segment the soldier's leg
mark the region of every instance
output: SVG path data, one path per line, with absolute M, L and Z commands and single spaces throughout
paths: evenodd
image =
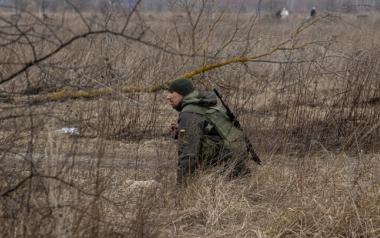
M 239 177 L 246 177 L 251 175 L 251 170 L 247 167 L 245 159 L 236 159 L 236 161 L 234 165 L 234 167 L 232 171 L 231 176 L 232 178 Z
M 193 157 L 187 156 L 178 159 L 177 176 L 177 185 L 185 184 L 189 178 L 199 166 L 199 163 L 197 159 Z

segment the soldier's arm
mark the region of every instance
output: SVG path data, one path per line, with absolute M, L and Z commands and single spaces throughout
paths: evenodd
M 203 133 L 202 125 L 204 124 L 204 117 L 198 114 L 189 112 L 182 112 L 179 117 L 178 124 L 178 162 L 177 179 L 177 183 L 182 183 L 182 180 L 188 175 L 194 172 L 199 162 L 199 155 Z

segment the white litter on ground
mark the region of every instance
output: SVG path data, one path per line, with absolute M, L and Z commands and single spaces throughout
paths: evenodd
M 78 128 L 73 128 L 63 127 L 63 128 L 56 130 L 55 131 L 55 132 L 63 134 L 75 135 L 79 135 L 79 132 Z

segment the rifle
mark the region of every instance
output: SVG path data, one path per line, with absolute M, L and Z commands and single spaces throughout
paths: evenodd
M 237 119 L 237 118 L 234 114 L 226 104 L 223 100 L 221 96 L 218 91 L 214 88 L 213 90 L 216 95 L 219 99 L 223 106 L 226 110 L 226 113 L 230 120 L 236 128 L 242 131 L 244 131 L 243 130 L 240 123 Z M 251 156 L 251 159 L 255 161 L 257 164 L 261 165 L 261 161 L 259 157 L 256 153 L 254 149 L 252 144 L 247 136 L 244 133 L 244 140 L 246 145 L 247 153 L 248 151 Z

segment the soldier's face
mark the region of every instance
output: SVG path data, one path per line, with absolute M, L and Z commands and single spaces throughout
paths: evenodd
M 180 104 L 183 98 L 183 96 L 182 95 L 178 93 L 173 91 L 174 92 L 167 91 L 167 95 L 166 98 L 171 106 L 174 108 L 179 105 L 179 102 Z

